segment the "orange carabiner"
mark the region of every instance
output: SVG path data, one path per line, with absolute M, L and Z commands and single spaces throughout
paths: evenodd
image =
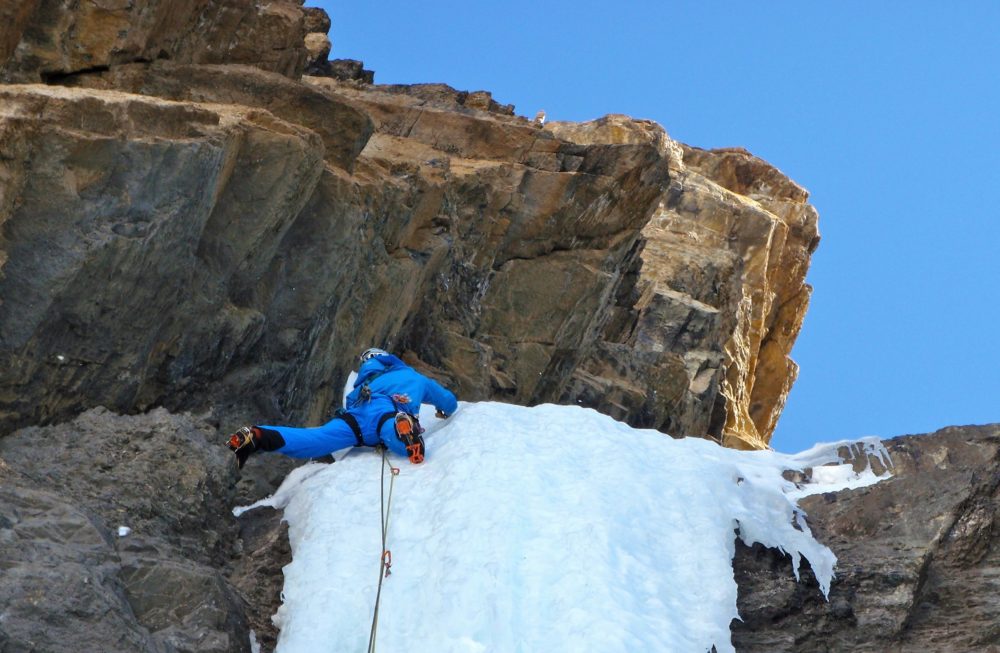
M 391 551 L 387 549 L 383 551 L 382 558 L 382 564 L 385 570 L 385 577 L 391 576 L 391 570 L 390 572 L 392 562 Z

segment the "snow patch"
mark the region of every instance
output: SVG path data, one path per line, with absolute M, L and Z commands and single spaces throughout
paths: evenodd
M 877 437 L 867 437 L 856 441 L 841 441 L 833 443 L 821 443 L 804 452 L 786 457 L 787 468 L 805 473 L 805 477 L 789 495 L 797 499 L 816 494 L 866 487 L 892 477 L 893 464 L 887 450 Z M 852 455 L 854 460 L 843 460 L 842 451 Z M 877 472 L 873 467 L 872 460 L 878 461 L 881 469 Z M 862 468 L 854 463 L 858 458 L 864 463 Z

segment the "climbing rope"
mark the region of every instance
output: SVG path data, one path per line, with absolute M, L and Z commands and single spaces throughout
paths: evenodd
M 377 591 L 376 595 L 368 649 L 368 653 L 374 653 L 377 630 L 381 592 L 383 580 L 391 574 L 391 551 L 386 548 L 389 519 L 389 511 L 391 507 L 392 492 L 395 478 L 400 472 L 399 468 L 394 467 L 389 464 L 385 445 L 380 445 L 382 460 L 380 490 L 382 551 L 380 561 L 380 567 Z M 386 500 L 385 487 L 385 471 L 387 467 L 390 471 L 390 478 L 388 500 Z

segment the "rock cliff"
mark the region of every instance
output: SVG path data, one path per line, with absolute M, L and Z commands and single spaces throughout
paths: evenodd
M 639 425 L 755 449 L 766 445 L 796 372 L 788 356 L 807 304 L 806 267 L 817 242 L 816 217 L 805 192 L 768 164 L 741 150 L 704 151 L 676 143 L 656 124 L 615 115 L 584 124 L 534 124 L 482 92 L 459 92 L 442 85 L 372 86 L 360 63 L 327 62 L 329 18 L 294 2 L 255 4 L 245 0 L 190 0 L 182 12 L 169 2 L 67 3 L 56 0 L 23 0 L 8 8 L 0 36 L 0 79 L 0 92 L 0 430 L 64 420 L 98 405 L 129 414 L 161 406 L 176 410 L 213 410 L 224 427 L 262 419 L 313 423 L 327 418 L 358 350 L 373 344 L 397 349 L 413 364 L 454 387 L 463 399 L 499 398 L 521 403 L 578 402 Z
M 267 493 L 289 467 L 280 462 L 238 480 L 217 433 L 250 420 L 314 423 L 328 417 L 358 350 L 371 345 L 389 346 L 469 399 L 580 403 L 642 426 L 744 448 L 765 447 L 797 371 L 788 356 L 810 298 L 805 272 L 818 241 L 817 218 L 805 191 L 769 164 L 740 149 L 703 150 L 675 142 L 656 123 L 614 115 L 586 123 L 533 123 L 482 91 L 457 91 L 444 85 L 378 86 L 360 61 L 329 61 L 328 16 L 292 1 L 213 0 L 92 2 L 17 0 L 0 7 L 0 515 L 0 650 L 247 651 L 250 626 L 268 648 L 287 544 L 278 516 L 257 511 L 236 522 L 228 508 Z M 741 548 L 735 560 L 743 622 L 733 624 L 739 650 L 991 650 L 1000 644 L 996 595 L 998 428 L 992 425 L 893 440 L 894 479 L 869 488 L 804 501 L 813 529 L 841 560 L 828 604 L 792 580 L 788 563 L 778 552 Z

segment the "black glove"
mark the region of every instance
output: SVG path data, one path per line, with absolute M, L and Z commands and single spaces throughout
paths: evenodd
M 435 417 L 441 419 L 445 419 L 449 417 L 446 413 L 440 409 L 436 409 Z
M 235 454 L 238 468 L 242 469 L 248 457 L 258 449 L 258 441 L 260 437 L 260 430 L 256 427 L 243 427 L 228 438 L 227 445 Z
M 230 436 L 226 444 L 235 454 L 238 468 L 242 468 L 250 455 L 258 451 L 274 451 L 285 446 L 285 440 L 278 431 L 256 426 L 246 426 Z

